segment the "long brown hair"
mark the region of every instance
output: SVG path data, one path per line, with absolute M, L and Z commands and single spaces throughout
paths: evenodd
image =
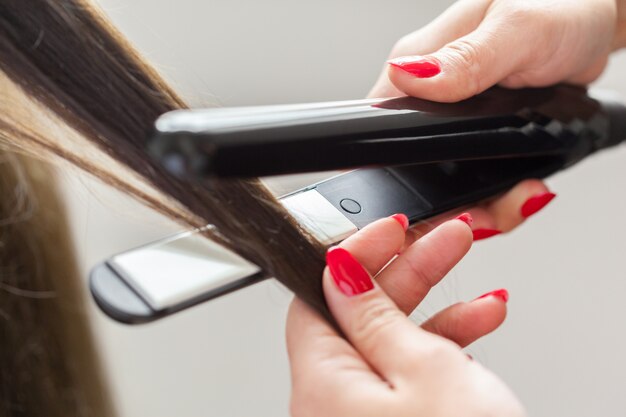
M 0 68 L 21 93 L 27 95 L 29 111 L 23 108 L 0 110 L 0 128 L 7 143 L 37 152 L 53 153 L 68 160 L 133 195 L 165 214 L 191 226 L 213 224 L 217 229 L 208 236 L 225 245 L 262 268 L 268 276 L 274 276 L 311 305 L 327 316 L 319 279 L 323 266 L 324 247 L 301 228 L 258 180 L 208 180 L 201 184 L 189 184 L 173 179 L 145 154 L 145 143 L 156 118 L 164 112 L 185 106 L 183 102 L 90 3 L 84 0 L 3 0 L 0 4 Z M 54 119 L 51 123 L 65 126 L 60 132 L 45 131 L 28 119 L 32 117 Z M 139 176 L 133 181 L 126 180 L 129 169 Z M 105 163 L 98 162 L 101 158 L 118 163 L 112 168 Z M 70 131 L 75 143 L 62 136 Z M 33 114 L 32 107 L 40 109 Z
M 320 279 L 325 248 L 303 230 L 258 180 L 208 180 L 201 184 L 188 184 L 172 178 L 145 154 L 145 142 L 157 117 L 164 112 L 186 106 L 183 102 L 109 23 L 98 9 L 86 0 L 0 0 L 0 144 L 11 152 L 19 152 L 47 160 L 66 161 L 97 176 L 103 181 L 141 200 L 147 205 L 188 226 L 196 227 L 211 223 L 216 227 L 207 236 L 228 247 L 262 268 L 266 275 L 275 277 L 329 319 L 322 294 Z M 98 415 L 107 415 L 107 402 L 93 393 L 103 388 L 101 383 L 91 383 L 92 390 L 82 389 L 80 375 L 71 375 L 71 368 L 43 366 L 35 373 L 36 364 L 31 363 L 21 369 L 23 375 L 49 376 L 49 384 L 32 388 L 46 396 L 62 395 L 63 389 L 73 386 L 88 407 L 75 403 L 59 403 L 57 412 L 45 406 L 53 400 L 31 397 L 41 408 L 24 409 L 23 415 L 62 415 L 64 411 L 73 415 L 91 415 L 84 409 L 99 409 Z M 2 339 L 3 364 L 10 362 L 29 326 L 21 321 L 7 325 L 16 332 Z M 42 303 L 27 303 L 18 297 L 10 305 L 34 312 L 29 319 L 36 322 L 36 314 L 46 314 Z M 0 402 L 9 403 L 28 392 L 23 388 L 14 392 L 5 392 Z M 46 194 L 39 209 L 44 212 L 53 212 L 54 195 Z M 56 353 L 48 357 L 42 356 L 41 361 L 59 361 L 67 344 L 57 343 Z M 51 263 L 31 256 L 30 260 L 44 268 L 54 267 Z M 39 332 L 45 333 L 50 320 L 37 322 Z M 94 374 L 98 366 L 87 359 L 89 371 L 82 375 Z M 39 236 L 40 247 L 51 241 L 50 236 Z M 12 251 L 27 254 L 26 248 L 15 246 Z M 89 343 L 83 343 L 84 351 L 93 353 Z M 26 239 L 32 230 L 27 228 L 22 235 Z M 61 338 L 60 333 L 51 334 L 49 339 Z

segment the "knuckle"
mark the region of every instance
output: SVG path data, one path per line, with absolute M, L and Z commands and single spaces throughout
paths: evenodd
M 452 63 L 464 80 L 463 90 L 469 95 L 474 95 L 481 92 L 481 60 L 490 59 L 486 54 L 492 53 L 490 48 L 482 48 L 474 42 L 466 39 L 460 39 L 446 46 Z
M 372 299 L 366 306 L 358 319 L 353 322 L 351 331 L 355 338 L 371 345 L 375 345 L 380 340 L 379 336 L 382 331 L 387 330 L 400 318 L 404 318 L 401 312 L 387 300 L 381 299 Z
M 462 329 L 462 322 L 457 314 L 451 309 L 450 312 L 444 320 L 441 315 L 435 316 L 436 320 L 431 323 L 431 332 L 439 336 L 452 340 L 454 336 L 459 334 Z M 455 304 L 459 305 L 460 303 Z
M 408 262 L 409 267 L 413 276 L 418 284 L 418 288 L 417 291 L 430 291 L 430 290 L 440 278 L 438 273 L 436 277 L 432 272 L 425 269 L 421 266 L 414 263 L 416 262 Z
M 407 257 L 406 265 L 410 273 L 414 278 L 417 283 L 416 290 L 420 292 L 430 290 L 444 276 L 446 271 L 443 269 L 438 269 L 434 267 L 429 267 L 420 262 L 414 257 Z M 433 265 L 440 265 L 444 264 L 438 251 L 434 251 L 429 255 Z

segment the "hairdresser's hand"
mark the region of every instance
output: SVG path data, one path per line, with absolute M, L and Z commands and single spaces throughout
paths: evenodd
M 287 340 L 293 383 L 291 410 L 295 417 L 312 416 L 341 417 L 390 415 L 399 417 L 478 416 L 518 417 L 525 415 L 516 398 L 498 378 L 479 364 L 468 359 L 461 348 L 496 328 L 503 321 L 506 311 L 506 292 L 497 292 L 470 302 L 455 304 L 432 318 L 420 328 L 406 317 L 442 277 L 461 259 L 471 246 L 472 236 L 466 224 L 459 220 L 446 222 L 412 245 L 380 272 L 402 245 L 405 230 L 393 219 L 383 219 L 365 228 L 342 243 L 339 249 L 331 250 L 323 280 L 324 292 L 330 309 L 348 339 L 342 338 L 316 313 L 299 300 L 294 301 L 290 309 L 287 326 Z M 377 274 L 376 284 L 369 279 Z
M 370 94 L 374 97 L 409 95 L 442 102 L 458 101 L 475 95 L 496 84 L 514 88 L 533 86 L 545 86 L 561 82 L 587 84 L 596 79 L 604 70 L 610 51 L 626 46 L 626 0 L 587 0 L 583 1 L 557 0 L 460 0 L 429 25 L 400 39 L 391 52 L 390 60 Z M 551 196 L 542 182 L 534 180 L 521 183 L 504 196 L 470 211 L 474 215 L 478 238 L 508 231 L 520 224 L 525 217 L 550 200 Z M 528 206 L 524 208 L 524 202 L 535 197 Z
M 400 39 L 392 50 L 388 66 L 371 92 L 370 96 L 387 96 L 405 94 L 436 101 L 453 102 L 468 98 L 498 84 L 511 88 L 546 86 L 561 82 L 587 84 L 597 79 L 604 69 L 611 51 L 623 45 L 622 26 L 617 31 L 618 13 L 615 0 L 459 0 L 429 25 Z M 625 0 L 616 0 L 620 7 L 624 7 Z

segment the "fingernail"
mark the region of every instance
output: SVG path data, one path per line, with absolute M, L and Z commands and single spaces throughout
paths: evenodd
M 505 289 L 499 289 L 487 293 L 480 296 L 473 301 L 477 300 L 492 296 L 500 299 L 504 302 L 506 303 L 507 302 L 509 298 L 509 294 L 507 290 Z
M 543 192 L 545 193 L 538 194 L 530 198 L 522 205 L 521 210 L 521 215 L 525 218 L 529 217 L 537 212 L 547 205 L 550 201 L 556 197 L 556 194 L 549 192 Z
M 467 225 L 471 227 L 473 220 L 472 216 L 468 213 L 462 213 L 462 214 L 456 217 L 455 219 L 460 220 L 467 224 Z
M 419 56 L 407 56 L 393 59 L 386 61 L 391 65 L 404 71 L 418 78 L 430 78 L 438 75 L 441 71 L 440 64 L 431 58 L 426 58 Z
M 476 241 L 489 238 L 490 237 L 498 235 L 502 233 L 500 230 L 494 229 L 477 229 L 473 230 L 473 240 Z
M 408 230 L 409 225 L 409 221 L 407 216 L 403 214 L 399 213 L 391 216 L 390 217 L 398 222 L 402 226 L 405 231 Z
M 326 261 L 334 281 L 337 286 L 344 295 L 349 296 L 353 296 L 364 293 L 374 288 L 373 283 L 368 273 L 358 261 L 345 249 L 339 247 L 335 247 L 328 250 L 326 257 Z

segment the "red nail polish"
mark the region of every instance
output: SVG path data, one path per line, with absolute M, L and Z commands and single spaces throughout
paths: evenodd
M 505 289 L 499 289 L 487 293 L 482 295 L 481 296 L 476 298 L 475 300 L 481 299 L 492 296 L 500 299 L 504 302 L 506 303 L 507 302 L 509 298 L 509 294 L 507 290 Z
M 521 210 L 521 215 L 526 218 L 534 214 L 540 210 L 547 205 L 550 201 L 556 197 L 556 194 L 550 192 L 546 192 L 534 196 L 530 198 L 522 205 Z
M 467 224 L 467 225 L 471 227 L 473 220 L 472 216 L 468 213 L 462 213 L 462 214 L 456 217 L 455 219 L 460 220 Z
M 415 56 L 411 56 L 409 57 L 402 57 L 393 59 L 388 61 L 389 64 L 406 72 L 418 78 L 430 78 L 438 75 L 441 71 L 440 64 L 432 59 Z
M 391 216 L 390 217 L 398 222 L 402 226 L 405 231 L 408 230 L 409 225 L 409 221 L 407 216 L 403 214 L 399 213 L 400 214 L 395 214 Z
M 498 235 L 502 233 L 500 230 L 494 229 L 477 229 L 473 230 L 473 240 L 476 241 L 489 238 L 490 237 Z
M 353 296 L 364 293 L 374 288 L 373 282 L 368 273 L 358 261 L 345 249 L 339 247 L 335 247 L 328 250 L 326 257 L 326 261 L 332 276 L 335 283 L 342 293 L 348 296 Z

